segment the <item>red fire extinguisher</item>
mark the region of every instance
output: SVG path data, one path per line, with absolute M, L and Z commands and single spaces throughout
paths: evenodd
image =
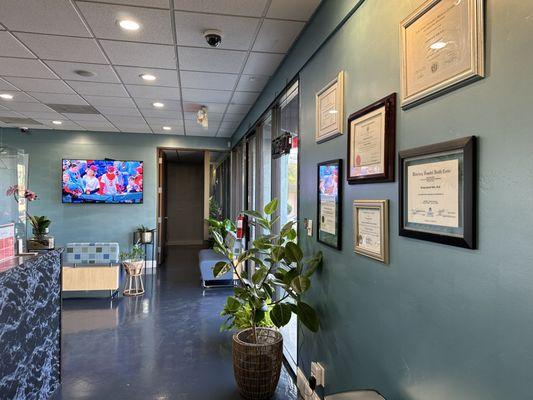
M 239 214 L 237 218 L 237 239 L 242 239 L 245 237 L 247 228 L 247 216 L 243 214 Z

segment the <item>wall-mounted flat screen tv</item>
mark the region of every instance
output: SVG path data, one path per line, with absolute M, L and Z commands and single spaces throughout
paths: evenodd
M 143 202 L 143 161 L 136 161 L 98 160 L 62 159 L 62 203 L 95 203 L 118 204 L 139 204 Z

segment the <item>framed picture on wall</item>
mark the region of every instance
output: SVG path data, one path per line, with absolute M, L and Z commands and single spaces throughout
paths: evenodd
M 329 83 L 321 90 L 316 95 L 316 142 L 320 143 L 333 138 L 344 133 L 344 73 L 342 70 L 335 79 Z
M 446 142 L 403 151 L 399 152 L 399 234 L 403 236 L 472 249 L 476 248 L 476 168 L 477 164 L 476 145 L 476 137 L 472 136 Z
M 389 260 L 389 200 L 354 200 L 353 205 L 354 240 L 354 252 L 388 264 Z
M 473 81 L 484 77 L 484 11 L 483 6 L 484 0 L 428 0 L 403 21 L 400 26 L 401 36 L 401 67 L 402 89 L 402 108 L 408 108 L 414 106 L 430 98 L 437 96 Z
M 395 142 L 396 128 L 396 92 L 350 115 L 348 122 L 348 146 L 347 179 L 349 184 L 380 182 L 387 182 L 394 181 Z
M 342 245 L 342 182 L 342 159 L 338 159 L 319 163 L 317 167 L 318 183 L 317 193 L 317 240 L 322 243 L 340 250 Z

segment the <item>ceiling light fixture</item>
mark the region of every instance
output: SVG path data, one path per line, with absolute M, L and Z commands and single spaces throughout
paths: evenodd
M 13 99 L 13 95 L 6 93 L 2 93 L 1 95 L 0 93 L 0 98 L 7 100 L 9 100 Z
M 118 21 L 118 23 L 121 28 L 128 31 L 136 31 L 140 28 L 140 24 L 135 21 L 131 20 L 122 20 Z
M 171 127 L 169 126 L 163 126 L 162 128 L 164 129 L 162 130 L 169 131 L 171 130 Z
M 61 125 L 62 123 L 63 122 L 58 120 L 54 120 L 51 122 L 55 125 Z
M 156 79 L 157 78 L 153 75 L 149 74 L 142 74 L 140 75 L 139 75 L 143 80 L 148 81 L 155 81 Z
M 338 112 L 338 110 L 334 109 L 327 111 L 331 114 L 337 114 Z
M 430 45 L 430 48 L 436 50 L 442 49 L 443 48 L 447 46 L 447 43 L 442 41 L 438 41 Z
M 161 108 L 164 107 L 164 103 L 160 102 L 156 102 L 152 103 L 153 106 L 157 108 Z

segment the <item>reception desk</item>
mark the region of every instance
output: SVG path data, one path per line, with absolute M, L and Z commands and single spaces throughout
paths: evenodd
M 60 292 L 61 250 L 56 250 L 47 253 L 29 257 L 20 257 L 0 265 L 0 398 L 21 400 L 46 399 L 56 390 L 60 383 L 61 309 L 61 299 Z

